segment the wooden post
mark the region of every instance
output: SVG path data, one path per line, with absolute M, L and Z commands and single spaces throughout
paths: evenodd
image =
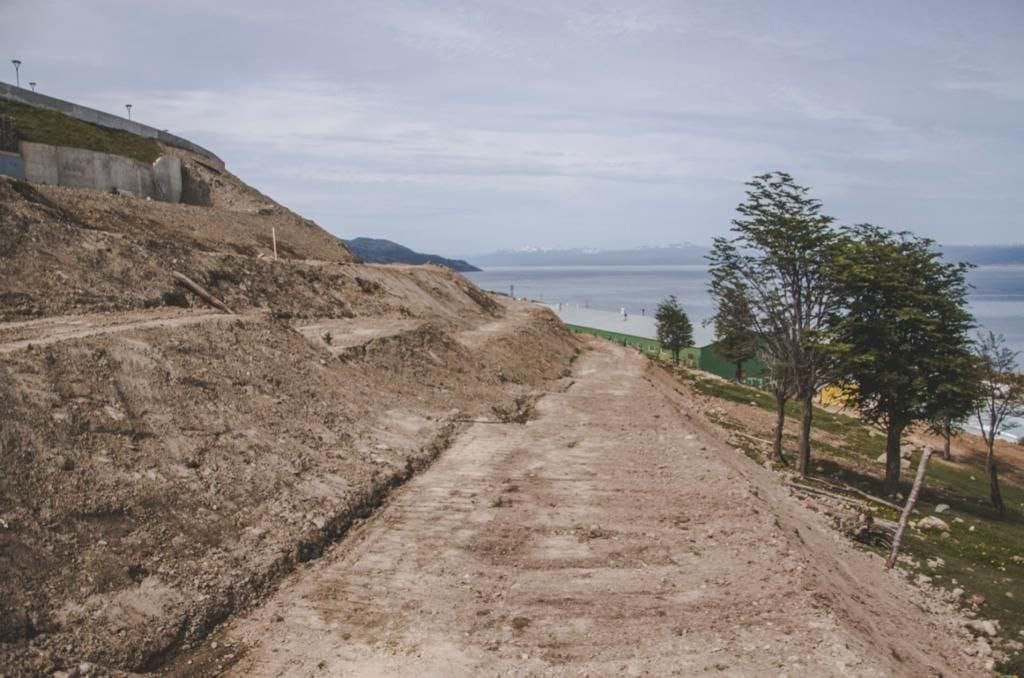
M 277 246 L 276 239 L 276 231 L 275 227 L 272 227 L 272 231 L 273 251 L 275 262 L 278 258 Z
M 903 535 L 911 514 L 912 513 L 926 473 L 926 468 L 932 452 L 931 447 L 925 447 L 920 459 L 915 480 L 897 527 L 893 540 L 892 552 L 886 562 L 886 567 L 891 569 L 895 565 L 901 545 Z
M 202 287 L 186 276 L 176 271 L 172 271 L 172 275 L 178 283 L 190 290 L 208 304 L 228 314 L 233 314 L 230 308 Z

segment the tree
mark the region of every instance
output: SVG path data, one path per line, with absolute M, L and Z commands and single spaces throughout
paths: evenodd
M 986 466 L 990 487 L 990 499 L 994 507 L 999 511 L 1000 517 L 1005 517 L 1006 509 L 999 490 L 997 468 L 994 456 L 994 444 L 996 439 L 1007 427 L 1009 418 L 1024 416 L 1024 375 L 1019 373 L 1016 359 L 1018 354 L 1006 346 L 1004 336 L 990 333 L 979 334 L 976 349 L 981 387 L 981 395 L 975 413 L 987 447 Z
M 943 438 L 943 459 L 951 461 L 951 441 L 953 436 L 963 432 L 965 423 L 970 415 L 975 412 L 981 395 L 976 360 L 972 356 L 949 367 L 960 371 L 962 376 L 952 381 L 959 382 L 959 386 L 946 386 L 939 395 L 941 402 L 941 406 L 928 422 L 928 430 Z
M 657 338 L 663 347 L 668 348 L 672 353 L 675 364 L 679 364 L 679 355 L 682 348 L 693 345 L 692 325 L 686 314 L 679 304 L 675 295 L 670 295 L 658 305 L 655 316 L 657 331 Z
M 825 267 L 839 236 L 832 226 L 833 219 L 822 214 L 820 202 L 808 196 L 809 189 L 796 184 L 789 174 L 780 171 L 756 176 L 748 183 L 747 200 L 736 208 L 740 217 L 733 219 L 732 238 L 716 238 L 709 258 L 711 277 L 710 291 L 718 309 L 729 308 L 730 295 L 742 295 L 749 305 L 753 331 L 773 373 L 782 385 L 775 393 L 781 412 L 789 395 L 797 397 L 801 407 L 798 468 L 805 475 L 810 469 L 810 440 L 814 396 L 828 381 L 830 355 L 822 348 L 835 295 Z M 776 438 L 781 448 L 783 417 L 777 423 Z
M 971 342 L 968 334 L 974 319 L 965 309 L 967 264 L 944 262 L 930 240 L 865 224 L 846 229 L 843 243 L 829 267 L 844 300 L 832 323 L 834 332 L 830 350 L 834 353 L 848 403 L 855 405 L 866 420 L 884 427 L 886 434 L 886 469 L 884 490 L 888 495 L 897 493 L 901 462 L 901 436 L 908 426 L 941 416 L 952 419 L 962 418 L 970 412 L 970 397 L 961 397 L 973 392 L 975 380 L 971 369 Z
M 715 352 L 736 366 L 735 379 L 741 381 L 743 364 L 757 356 L 757 338 L 752 328 L 754 323 L 749 304 L 744 290 L 739 288 L 727 288 L 722 291 L 722 296 L 717 299 L 717 309 L 713 319 L 716 333 Z

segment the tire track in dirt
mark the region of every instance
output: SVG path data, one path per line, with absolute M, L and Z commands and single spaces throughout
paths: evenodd
M 197 313 L 157 311 L 114 314 L 59 316 L 39 320 L 0 323 L 0 355 L 24 349 L 30 345 L 37 347 L 94 336 L 158 328 L 173 328 L 208 322 L 237 321 L 252 316 L 240 315 L 229 315 L 218 312 L 201 312 Z
M 574 386 L 541 399 L 535 419 L 523 425 L 473 425 L 432 467 L 397 493 L 388 506 L 352 533 L 334 552 L 291 577 L 265 605 L 216 635 L 231 675 L 689 675 L 706 672 L 739 675 L 960 675 L 973 672 L 943 635 L 955 619 L 926 618 L 909 586 L 881 570 L 878 559 L 839 542 L 821 526 L 803 516 L 767 473 L 735 458 L 713 430 L 684 416 L 688 404 L 659 379 L 645 378 L 646 361 L 637 354 L 603 342 L 594 342 L 576 365 Z M 885 600 L 877 614 L 907 616 L 874 627 L 871 609 L 856 609 Z

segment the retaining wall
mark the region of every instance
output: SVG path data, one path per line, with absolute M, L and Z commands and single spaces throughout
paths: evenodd
M 11 101 L 60 112 L 80 120 L 109 128 L 121 130 L 146 138 L 154 138 L 167 145 L 185 149 L 208 157 L 223 165 L 223 161 L 212 152 L 188 140 L 158 129 L 124 118 L 70 102 L 23 89 L 7 83 L 0 82 L 0 99 Z
M 182 176 L 180 159 L 173 156 L 161 156 L 152 166 L 126 157 L 81 149 L 28 142 L 21 142 L 21 159 L 23 163 L 23 177 L 30 182 L 105 190 L 119 189 L 140 197 L 147 197 L 167 202 L 180 202 L 182 190 Z

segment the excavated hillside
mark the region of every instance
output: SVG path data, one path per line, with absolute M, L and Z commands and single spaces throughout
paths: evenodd
M 172 205 L 79 189 L 46 187 L 0 178 L 0 524 L 0 672 L 21 675 L 73 669 L 85 662 L 114 671 L 153 671 L 209 633 L 222 621 L 264 599 L 296 565 L 315 558 L 387 497 L 389 491 L 426 465 L 472 421 L 525 422 L 539 393 L 559 387 L 580 349 L 549 311 L 485 295 L 459 275 L 440 267 L 375 266 L 358 263 L 338 239 L 246 186 L 223 168 L 179 150 L 185 164 L 187 192 L 205 205 Z M 228 304 L 233 315 L 212 309 L 175 282 L 174 271 L 186 275 Z

